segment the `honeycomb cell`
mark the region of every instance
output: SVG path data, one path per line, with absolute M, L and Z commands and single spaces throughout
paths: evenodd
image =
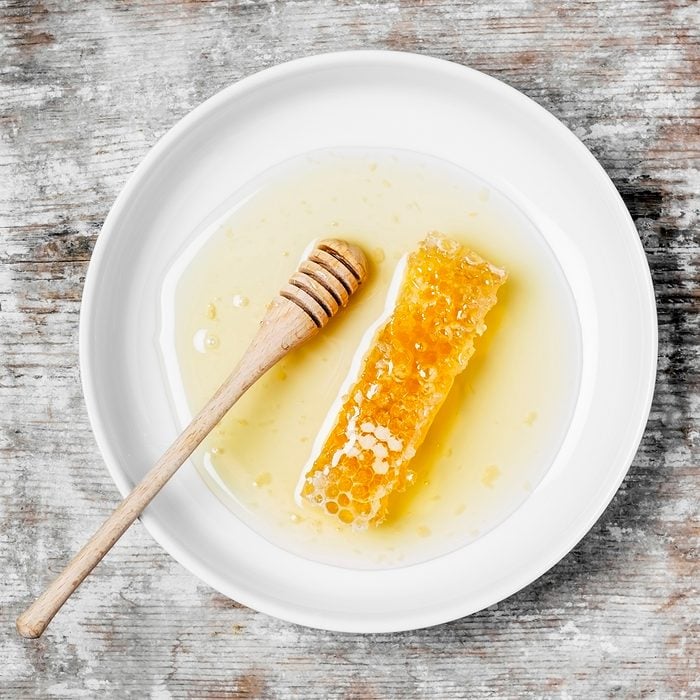
M 303 477 L 300 492 L 303 499 L 322 506 L 336 498 L 342 509 L 325 509 L 342 522 L 359 529 L 382 522 L 387 514 L 387 504 L 391 493 L 417 481 L 409 465 L 458 374 L 464 370 L 474 350 L 474 340 L 486 330 L 485 316 L 495 304 L 497 291 L 506 279 L 506 274 L 457 242 L 437 233 L 431 233 L 408 257 L 405 271 L 392 314 L 378 330 L 364 359 L 357 380 L 343 399 L 338 416 L 319 453 Z M 351 494 L 356 501 L 338 496 L 339 491 Z

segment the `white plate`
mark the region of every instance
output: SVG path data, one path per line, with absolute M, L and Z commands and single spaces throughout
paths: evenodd
M 409 149 L 452 161 L 491 182 L 522 208 L 550 243 L 571 285 L 580 319 L 583 345 L 581 391 L 569 433 L 549 473 L 523 505 L 502 524 L 467 547 L 425 563 L 399 569 L 354 571 L 315 563 L 277 548 L 239 522 L 206 487 L 190 464 L 184 466 L 141 518 L 155 539 L 183 565 L 220 592 L 258 610 L 305 625 L 342 631 L 377 632 L 418 628 L 452 620 L 498 602 L 537 578 L 568 552 L 591 527 L 611 499 L 629 467 L 643 433 L 653 393 L 657 346 L 655 305 L 649 271 L 633 222 L 609 178 L 586 148 L 560 122 L 532 101 L 496 80 L 459 65 L 409 54 L 367 51 L 324 55 L 295 61 L 262 72 L 225 89 L 185 117 L 159 141 L 136 170 L 110 212 L 96 246 L 85 285 L 80 332 L 81 371 L 88 410 L 97 442 L 118 488 L 124 495 L 136 484 L 177 433 L 158 365 L 157 334 L 160 282 L 178 250 L 194 229 L 239 187 L 284 159 L 315 149 L 351 146 Z

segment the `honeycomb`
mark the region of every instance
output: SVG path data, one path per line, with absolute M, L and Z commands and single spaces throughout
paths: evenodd
M 484 317 L 496 302 L 497 289 L 506 281 L 506 273 L 456 242 L 438 233 L 431 233 L 407 259 L 406 268 L 391 316 L 378 330 L 363 360 L 357 380 L 343 399 L 339 414 L 319 453 L 301 479 L 300 497 L 321 507 L 331 516 L 358 529 L 381 523 L 387 515 L 389 495 L 416 481 L 416 475 L 410 468 L 410 463 L 458 374 L 464 370 L 474 350 L 474 340 L 485 331 Z

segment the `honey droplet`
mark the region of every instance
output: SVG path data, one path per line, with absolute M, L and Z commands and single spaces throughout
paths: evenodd
M 219 338 L 206 329 L 203 328 L 198 330 L 194 333 L 192 342 L 195 349 L 199 352 L 204 354 L 209 351 L 217 349 L 220 343 Z
M 268 472 L 263 472 L 257 476 L 253 483 L 254 486 L 260 488 L 269 485 L 272 481 L 272 475 Z
M 386 258 L 384 250 L 379 247 L 374 249 L 373 250 L 371 256 L 373 260 L 376 264 L 381 264 Z
M 235 294 L 232 298 L 232 303 L 234 307 L 239 308 L 245 307 L 249 304 L 249 300 L 246 296 L 239 294 Z
M 493 487 L 496 480 L 500 477 L 501 473 L 500 469 L 495 465 L 489 465 L 484 471 L 481 477 L 481 483 L 485 486 L 489 488 Z
M 536 411 L 530 411 L 527 415 L 524 420 L 525 424 L 529 426 L 532 427 L 537 419 L 538 415 Z
M 206 317 L 212 320 L 216 319 L 217 313 L 217 309 L 215 305 L 216 304 L 210 303 L 207 305 L 206 312 Z

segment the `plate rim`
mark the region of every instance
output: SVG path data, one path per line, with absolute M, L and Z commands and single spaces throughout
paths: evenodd
M 190 127 L 237 95 L 292 74 L 313 70 L 321 66 L 345 65 L 355 67 L 378 62 L 407 66 L 419 64 L 471 78 L 506 93 L 522 107 L 532 110 L 539 119 L 547 122 L 570 142 L 594 168 L 623 213 L 627 230 L 620 234 L 629 236 L 636 263 L 646 282 L 643 291 L 650 335 L 650 362 L 644 376 L 644 399 L 634 437 L 619 464 L 618 474 L 585 521 L 570 528 L 566 537 L 533 567 L 522 570 L 508 579 L 506 584 L 494 585 L 486 601 L 462 601 L 441 607 L 439 616 L 431 608 L 417 609 L 401 619 L 391 615 L 381 618 L 334 612 L 332 619 L 322 611 L 292 606 L 264 597 L 241 595 L 212 571 L 207 570 L 177 542 L 169 538 L 167 531 L 146 513 L 140 518 L 149 533 L 167 553 L 198 578 L 228 597 L 232 597 L 247 606 L 293 623 L 339 632 L 376 633 L 405 631 L 434 626 L 469 615 L 508 598 L 532 583 L 563 559 L 587 534 L 613 499 L 628 472 L 645 432 L 655 390 L 658 356 L 658 321 L 653 283 L 646 255 L 633 220 L 618 190 L 600 163 L 580 139 L 560 120 L 532 99 L 506 83 L 475 69 L 443 59 L 414 53 L 384 50 L 355 50 L 323 53 L 292 60 L 261 70 L 239 80 L 217 92 L 181 118 L 157 140 L 131 174 L 111 207 L 95 244 L 86 275 L 82 296 L 79 325 L 79 363 L 82 388 L 88 417 L 98 448 L 110 474 L 122 496 L 128 493 L 130 485 L 109 444 L 97 406 L 97 400 L 92 383 L 93 365 L 90 349 L 89 321 L 100 270 L 105 260 L 114 224 L 149 170 Z

